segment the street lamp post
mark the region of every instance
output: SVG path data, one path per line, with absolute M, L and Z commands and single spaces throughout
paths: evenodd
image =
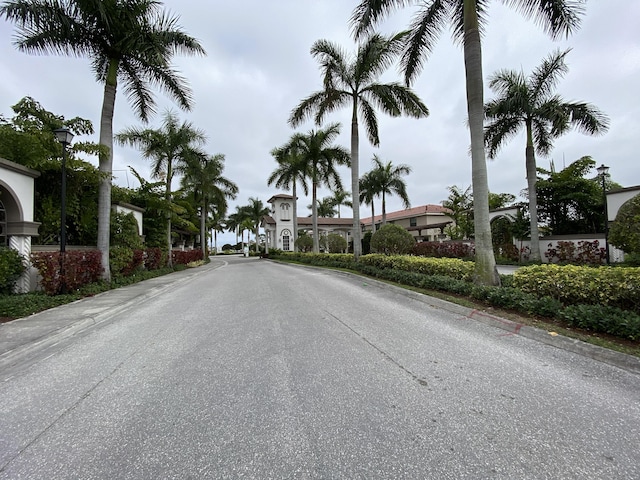
M 606 194 L 606 185 L 605 181 L 608 174 L 609 167 L 602 164 L 597 170 L 598 174 L 601 178 L 603 195 L 605 223 L 605 244 L 606 264 L 609 265 L 610 263 L 610 257 L 608 237 L 609 230 L 608 213 L 608 208 Z
M 62 145 L 63 149 L 62 162 L 61 185 L 61 220 L 60 243 L 60 293 L 66 293 L 65 272 L 65 264 L 64 260 L 66 248 L 66 170 L 67 148 L 71 143 L 74 136 L 68 128 L 64 127 L 63 128 L 55 129 L 54 133 L 57 139 Z

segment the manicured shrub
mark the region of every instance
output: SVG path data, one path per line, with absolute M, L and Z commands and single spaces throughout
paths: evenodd
M 127 268 L 133 261 L 133 251 L 131 248 L 124 246 L 111 246 L 109 254 L 109 262 L 112 275 L 117 276 L 124 276 Z
M 64 273 L 64 282 L 65 290 L 72 292 L 85 285 L 98 281 L 102 275 L 101 255 L 99 251 L 95 250 L 82 251 L 78 250 L 73 250 L 65 252 Z M 52 295 L 59 293 L 63 284 L 60 274 L 60 252 L 37 252 L 31 254 L 31 261 L 33 265 L 38 271 L 41 277 L 40 283 L 43 289 L 47 294 Z
M 561 241 L 557 242 L 557 246 L 553 248 L 551 242 L 545 254 L 550 263 L 570 264 L 593 265 L 600 265 L 604 263 L 606 259 L 606 249 L 599 247 L 599 241 L 595 240 L 593 241 L 580 241 L 576 243 L 569 241 Z
M 166 265 L 166 261 L 167 255 L 162 249 L 157 247 L 149 248 L 145 249 L 144 261 L 144 265 L 147 270 L 156 270 L 162 268 Z
M 640 268 L 608 267 L 595 267 L 568 265 L 563 266 L 546 264 L 524 267 L 516 271 L 513 276 L 513 286 L 526 292 L 535 294 L 540 297 L 547 296 L 554 298 L 566 305 L 585 304 L 597 304 L 613 306 L 636 311 L 640 311 Z
M 301 252 L 311 252 L 313 249 L 313 238 L 308 235 L 300 235 L 297 239 L 295 243 L 296 248 Z
M 474 271 L 474 263 L 464 261 L 459 259 L 445 258 L 414 257 L 405 255 L 396 255 L 390 256 L 379 254 L 372 254 L 360 257 L 360 262 L 368 264 L 382 269 L 389 268 L 415 272 L 428 275 L 444 275 L 460 280 L 471 281 Z
M 633 340 L 640 340 L 640 316 L 634 312 L 626 311 L 615 307 L 600 305 L 571 305 L 560 311 L 558 316 L 571 325 L 576 327 L 593 331 L 605 333 Z
M 609 235 L 609 242 L 613 245 L 621 249 L 626 253 L 633 253 L 640 254 L 640 194 L 623 204 L 620 208 L 618 212 L 615 220 L 611 227 Z
M 347 248 L 347 241 L 341 235 L 333 233 L 327 234 L 327 244 L 329 253 L 343 253 Z
M 0 247 L 0 293 L 12 293 L 14 287 L 16 282 L 25 270 L 24 258 L 15 250 L 7 247 Z
M 199 248 L 198 250 L 178 251 L 172 251 L 172 259 L 174 265 L 187 265 L 188 263 L 197 261 L 203 259 L 202 252 Z
M 378 231 L 374 233 L 371 239 L 371 251 L 388 255 L 400 255 L 410 253 L 415 243 L 415 239 L 408 231 L 399 225 L 392 224 L 388 224 L 381 227 Z

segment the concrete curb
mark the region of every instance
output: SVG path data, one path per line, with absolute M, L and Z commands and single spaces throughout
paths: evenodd
M 482 310 L 473 309 L 390 284 L 368 277 L 351 272 L 340 271 L 307 265 L 302 265 L 285 262 L 277 262 L 297 267 L 319 269 L 332 272 L 339 275 L 346 275 L 366 279 L 367 283 L 374 284 L 381 288 L 386 288 L 397 293 L 433 307 L 460 315 L 471 320 L 478 321 L 505 331 L 513 335 L 517 335 L 596 360 L 625 370 L 635 374 L 640 374 L 640 358 L 567 337 L 534 327 L 522 324 L 496 316 Z

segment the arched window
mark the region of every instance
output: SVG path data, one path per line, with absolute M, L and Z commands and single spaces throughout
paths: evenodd
M 280 215 L 281 220 L 290 220 L 290 213 L 289 215 L 290 206 L 288 203 L 285 203 L 281 204 L 281 217 Z
M 290 243 L 291 237 L 291 233 L 288 229 L 284 229 L 281 234 L 282 238 L 282 250 L 285 251 L 291 251 L 291 241 Z
M 0 246 L 8 246 L 7 228 L 6 211 L 3 203 L 0 200 Z

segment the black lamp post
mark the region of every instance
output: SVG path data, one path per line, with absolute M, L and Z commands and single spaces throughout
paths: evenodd
M 597 170 L 598 174 L 601 178 L 603 195 L 605 223 L 605 241 L 606 263 L 608 266 L 610 263 L 610 258 L 608 238 L 609 227 L 608 222 L 608 208 L 606 194 L 606 185 L 605 181 L 608 174 L 609 167 L 602 164 Z
M 68 128 L 64 127 L 63 128 L 55 129 L 54 133 L 57 139 L 62 145 L 63 149 L 61 183 L 61 221 L 60 244 L 60 293 L 66 293 L 64 263 L 64 259 L 66 247 L 66 170 L 67 148 L 71 143 L 74 136 Z

